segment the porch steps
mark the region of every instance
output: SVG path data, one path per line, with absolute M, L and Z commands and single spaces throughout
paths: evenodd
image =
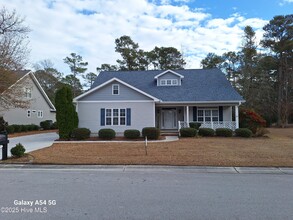
M 179 134 L 179 132 L 177 131 L 161 131 L 161 136 L 178 136 Z

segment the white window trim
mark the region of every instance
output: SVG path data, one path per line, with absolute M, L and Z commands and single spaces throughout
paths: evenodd
M 126 126 L 127 122 L 127 109 L 125 108 L 105 108 L 105 125 L 108 126 Z M 117 109 L 118 109 L 118 124 L 116 125 L 113 124 L 114 120 L 114 111 L 112 110 Z M 121 116 L 120 113 L 121 115 L 121 109 L 124 110 L 125 110 L 125 116 Z M 124 117 L 125 119 L 124 123 L 125 124 L 121 125 L 121 118 Z M 107 116 L 107 110 L 111 110 L 111 116 Z M 111 118 L 111 124 L 107 124 L 107 118 Z M 115 117 L 117 117 L 116 115 Z
M 207 117 L 211 117 L 211 121 L 207 121 L 210 122 L 219 122 L 220 117 L 219 113 L 220 115 L 219 111 L 219 107 L 214 107 L 214 108 L 212 107 L 208 108 L 200 107 L 202 108 L 198 108 L 197 111 L 197 120 L 198 122 L 202 122 L 202 123 L 206 122 L 205 119 L 206 115 L 205 117 L 205 110 L 207 110 L 211 111 L 211 116 L 207 116 Z M 218 116 L 213 116 L 212 114 L 212 110 L 217 110 L 218 112 Z M 198 112 L 199 110 L 203 110 L 203 116 L 199 116 Z M 214 117 L 218 117 L 218 120 L 217 121 L 213 121 L 212 118 Z M 201 117 L 203 118 L 203 121 L 198 121 L 198 118 Z
M 31 118 L 32 111 L 29 109 L 27 111 L 27 118 Z
M 159 85 L 162 86 L 178 86 L 179 85 L 178 80 L 178 79 L 170 78 L 172 79 L 162 79 L 158 80 L 160 81 Z M 167 84 L 168 81 L 170 81 L 170 84 Z M 163 81 L 164 83 L 165 84 L 162 83 Z M 174 83 L 175 82 L 177 83 Z
M 32 98 L 32 88 L 25 87 L 27 88 L 23 89 L 25 90 L 25 98 L 30 99 Z
M 119 95 L 120 93 L 120 89 L 119 84 L 112 84 L 112 95 Z M 118 92 L 117 94 L 114 94 L 114 87 L 117 86 L 118 90 L 117 88 Z
M 37 118 L 43 118 L 43 110 L 38 110 L 37 114 Z

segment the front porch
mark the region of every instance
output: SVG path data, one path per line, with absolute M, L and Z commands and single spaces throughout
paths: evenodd
M 239 120 L 238 105 L 233 105 L 223 104 L 219 105 L 213 104 L 214 105 L 208 104 L 210 105 L 198 105 L 170 106 L 157 106 L 155 110 L 156 110 L 156 127 L 160 128 L 164 132 L 180 130 L 181 128 L 185 128 L 189 127 L 189 122 L 197 122 L 201 123 L 201 128 L 210 128 L 214 129 L 221 128 L 228 128 L 234 130 L 239 128 Z

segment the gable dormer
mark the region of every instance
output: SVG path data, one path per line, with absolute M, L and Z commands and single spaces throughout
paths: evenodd
M 174 71 L 170 70 L 167 70 L 155 76 L 154 79 L 157 80 L 157 86 L 181 86 L 181 82 L 184 77 L 184 76 Z

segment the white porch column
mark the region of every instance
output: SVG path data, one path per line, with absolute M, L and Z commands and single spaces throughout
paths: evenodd
M 187 117 L 186 118 L 188 128 L 189 126 L 189 106 L 186 106 L 186 111 Z
M 236 105 L 235 108 L 235 117 L 236 129 L 240 128 L 239 127 L 239 116 L 238 105 Z

